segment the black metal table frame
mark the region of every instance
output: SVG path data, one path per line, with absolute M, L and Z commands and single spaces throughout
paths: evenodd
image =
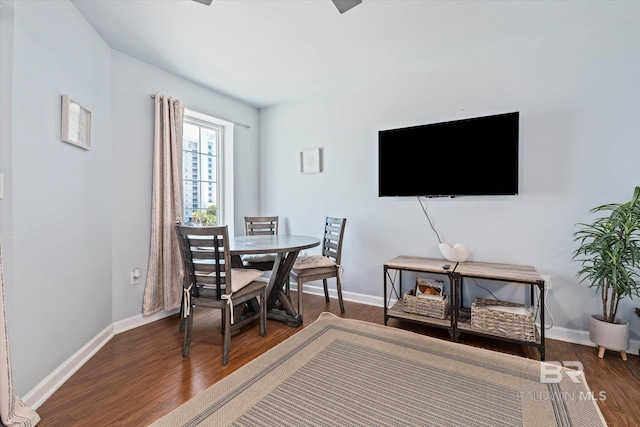
M 446 328 L 452 341 L 457 342 L 461 332 L 519 344 L 537 347 L 542 361 L 545 361 L 545 307 L 544 280 L 539 280 L 535 282 L 521 281 L 512 278 L 508 279 L 493 278 L 489 280 L 518 283 L 530 285 L 530 296 L 531 304 L 535 304 L 535 286 L 539 287 L 540 295 L 538 306 L 540 314 L 540 342 L 530 342 L 501 336 L 476 330 L 461 329 L 458 327 L 459 313 L 462 308 L 464 281 L 464 277 L 471 278 L 484 278 L 471 275 L 462 275 L 454 269 L 450 271 L 430 272 L 436 274 L 443 274 L 448 277 L 451 291 L 451 297 L 449 301 L 449 311 L 451 318 L 450 326 Z M 391 297 L 394 293 L 399 301 L 402 297 L 402 272 L 406 271 L 424 274 L 425 270 L 406 268 L 390 267 L 385 263 L 384 268 L 384 324 L 386 325 L 389 318 L 388 310 Z M 392 316 L 401 320 L 442 328 L 443 326 L 427 321 L 417 321 Z M 397 290 L 395 280 L 390 277 L 389 270 L 399 271 L 398 288 Z M 388 279 L 392 288 L 388 289 Z

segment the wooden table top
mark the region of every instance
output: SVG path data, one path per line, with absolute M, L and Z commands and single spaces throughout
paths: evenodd
M 235 236 L 230 239 L 229 248 L 232 255 L 258 254 L 277 253 L 298 251 L 314 247 L 320 245 L 320 239 L 315 237 L 299 235 L 254 235 L 252 236 Z
M 449 273 L 454 271 L 462 276 L 519 282 L 528 283 L 533 283 L 544 280 L 533 266 L 468 261 L 457 263 L 445 259 L 404 256 L 399 256 L 384 264 L 389 268 L 394 268 L 445 274 Z M 442 267 L 446 264 L 450 264 L 450 268 L 446 270 Z

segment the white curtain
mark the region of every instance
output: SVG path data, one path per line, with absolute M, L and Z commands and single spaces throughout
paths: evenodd
M 184 109 L 181 101 L 157 94 L 155 94 L 155 116 L 151 232 L 150 253 L 143 305 L 143 315 L 147 316 L 162 310 L 168 311 L 180 307 L 182 284 L 179 274 L 181 262 L 177 240 L 175 234 L 175 225 L 178 220 L 182 221 L 182 133 Z
M 0 416 L 3 426 L 18 426 L 29 427 L 34 426 L 41 420 L 37 413 L 25 405 L 15 393 L 13 389 L 12 373 L 6 313 L 5 286 L 1 241 L 0 242 L 0 269 L 1 285 L 0 296 L 1 298 L 0 311 Z

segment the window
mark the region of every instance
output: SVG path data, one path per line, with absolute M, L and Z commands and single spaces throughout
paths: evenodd
M 224 223 L 223 218 L 219 218 L 219 213 L 224 211 L 223 207 L 224 201 L 222 197 L 222 159 L 221 155 L 225 134 L 225 126 L 217 123 L 214 118 L 210 118 L 201 114 L 197 117 L 186 109 L 183 125 L 183 182 L 184 220 L 185 224 L 216 225 Z

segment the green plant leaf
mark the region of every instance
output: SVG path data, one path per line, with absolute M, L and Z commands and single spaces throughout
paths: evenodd
M 640 295 L 640 186 L 636 186 L 631 200 L 625 203 L 611 203 L 595 207 L 590 210 L 591 214 L 609 213 L 609 215 L 596 218 L 592 223 L 577 223 L 579 229 L 573 233 L 573 239 L 578 245 L 573 254 L 572 260 L 580 263 L 581 267 L 577 273 L 580 283 L 587 282 L 587 286 L 600 292 L 604 303 L 603 310 L 604 318 L 614 321 L 619 300 L 626 297 L 632 298 Z M 607 300 L 612 303 L 607 305 Z

